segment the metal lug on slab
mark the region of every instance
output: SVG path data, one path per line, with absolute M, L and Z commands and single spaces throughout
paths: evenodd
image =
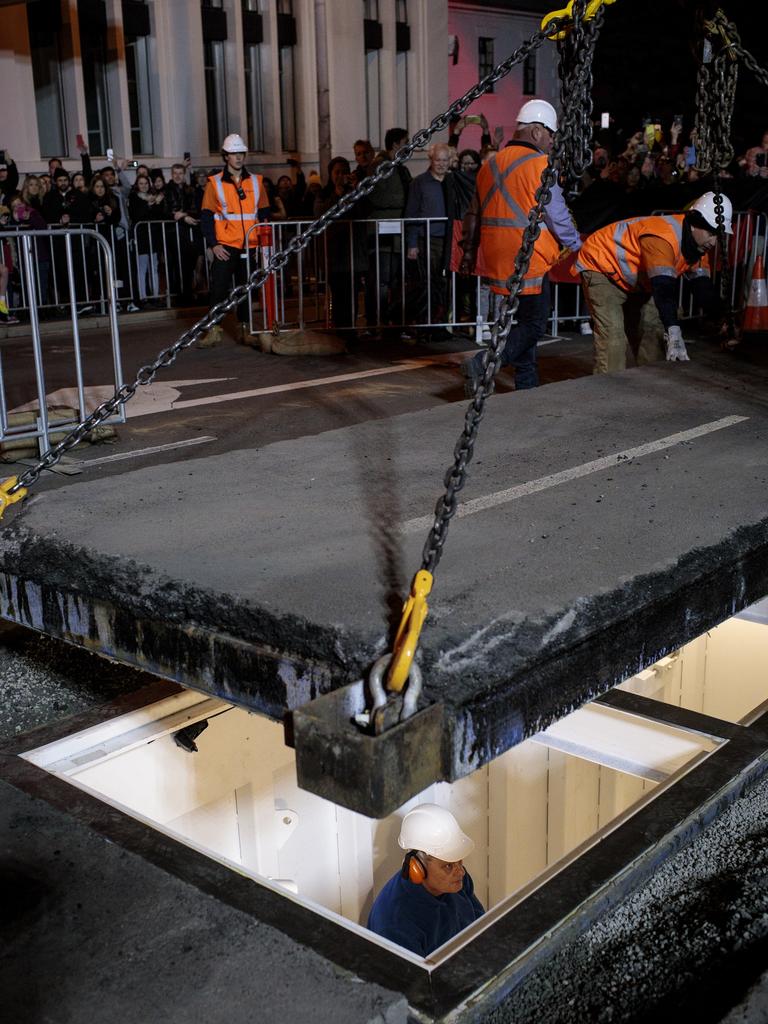
M 381 818 L 390 814 L 413 796 L 444 777 L 442 756 L 443 706 L 437 703 L 418 711 L 406 720 L 387 728 L 378 736 L 361 730 L 355 719 L 366 711 L 366 695 L 364 682 L 360 681 L 320 697 L 293 712 L 293 731 L 299 787 L 370 817 Z M 399 714 L 393 701 L 391 714 Z

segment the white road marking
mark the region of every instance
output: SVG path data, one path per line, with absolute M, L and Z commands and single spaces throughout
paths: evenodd
M 404 372 L 431 365 L 457 363 L 463 358 L 477 350 L 464 352 L 456 352 L 420 359 L 407 360 L 382 367 L 358 372 L 300 381 L 237 392 L 174 402 L 175 410 L 269 395 L 354 381 L 376 376 Z
M 189 447 L 216 440 L 216 436 L 203 436 L 177 442 L 125 452 L 116 453 L 112 455 L 74 462 L 73 465 L 80 469 L 88 468 L 92 466 L 99 465 L 172 450 Z
M 749 417 L 733 415 L 629 449 L 544 477 L 540 478 L 460 504 L 456 513 L 457 517 L 469 516 L 526 496 L 618 465 L 624 462 L 640 458 L 746 421 Z M 430 529 L 434 521 L 434 516 L 430 515 L 407 520 L 400 528 L 401 533 L 411 533 Z

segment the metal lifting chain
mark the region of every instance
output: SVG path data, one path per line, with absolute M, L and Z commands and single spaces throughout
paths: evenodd
M 578 119 L 578 128 L 564 138 L 561 132 L 561 184 L 570 189 L 582 176 L 593 159 L 591 147 L 592 131 L 591 117 L 592 109 L 592 68 L 590 64 L 586 72 L 587 78 L 583 84 L 586 101 L 574 114 Z M 576 20 L 573 30 L 557 43 L 560 58 L 558 68 L 561 84 L 561 110 L 567 110 L 576 69 L 576 61 L 586 45 L 591 47 L 593 52 L 604 12 L 600 9 L 598 17 L 587 20 Z
M 721 173 L 733 159 L 734 151 L 731 141 L 731 129 L 739 65 L 741 60 L 764 85 L 768 86 L 768 71 L 760 67 L 752 55 L 741 46 L 740 36 L 734 23 L 729 21 L 722 10 L 718 10 L 712 20 L 704 23 L 705 30 L 711 37 L 719 37 L 723 46 L 712 61 L 712 43 L 706 38 L 697 84 L 697 104 L 695 128 L 697 159 L 696 169 L 703 173 L 714 172 L 714 197 L 721 265 L 720 293 L 728 308 L 727 320 L 730 334 L 734 332 L 734 324 L 731 297 L 732 275 L 729 256 L 728 240 L 725 231 L 725 221 L 721 180 Z
M 190 346 L 252 292 L 260 289 L 271 274 L 285 267 L 291 257 L 306 248 L 312 240 L 323 233 L 330 222 L 340 218 L 359 200 L 369 194 L 379 182 L 391 176 L 398 166 L 408 161 L 416 150 L 424 147 L 436 133 L 442 131 L 462 115 L 467 108 L 547 40 L 572 23 L 570 16 L 550 20 L 545 28 L 535 33 L 478 83 L 431 121 L 428 127 L 416 132 L 391 161 L 382 161 L 374 175 L 366 179 L 353 191 L 345 195 L 300 235 L 295 236 L 284 249 L 273 254 L 266 266 L 253 272 L 246 283 L 235 288 L 226 299 L 215 306 L 152 361 L 139 369 L 133 383 L 125 384 L 66 435 L 61 441 L 44 453 L 36 464 L 0 491 L 0 515 L 8 502 L 3 500 L 2 493 L 10 498 L 36 483 L 43 471 L 52 467 L 98 425 L 111 416 L 135 394 L 139 387 L 151 384 L 159 370 L 172 364 L 180 353 Z
M 735 46 L 740 40 L 734 25 L 728 21 L 722 11 L 718 10 L 713 20 L 704 23 L 705 31 L 712 36 L 719 36 L 724 46 L 712 59 L 712 44 L 708 38 L 703 43 L 704 48 L 697 81 L 697 98 L 695 123 L 694 127 L 697 159 L 696 170 L 703 174 L 724 169 L 733 160 L 734 152 L 731 142 L 731 127 L 738 74 Z
M 435 510 L 435 519 L 423 551 L 422 570 L 433 574 L 441 558 L 450 521 L 457 511 L 459 493 L 464 487 L 486 401 L 493 392 L 508 332 L 519 305 L 519 295 L 541 227 L 540 220 L 566 156 L 583 155 L 591 137 L 591 71 L 594 52 L 604 12 L 601 7 L 592 23 L 591 30 L 582 34 L 582 48 L 573 55 L 573 79 L 563 91 L 563 106 L 560 123 L 535 199 L 515 262 L 514 271 L 506 283 L 509 293 L 501 302 L 498 317 L 491 330 L 491 340 L 482 357 L 483 372 L 476 392 L 466 412 L 464 428 L 454 450 L 454 461 L 444 476 L 445 491 L 438 501 Z M 587 0 L 575 0 L 573 13 L 574 35 L 582 21 Z M 589 133 L 585 144 L 582 134 L 586 129 Z

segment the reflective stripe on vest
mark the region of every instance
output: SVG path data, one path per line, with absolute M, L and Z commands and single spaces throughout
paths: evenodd
M 476 264 L 477 273 L 488 278 L 492 290 L 507 294 L 506 282 L 514 272 L 515 258 L 520 249 L 525 230 L 529 226 L 531 211 L 535 206 L 535 196 L 541 180 L 541 172 L 547 159 L 540 151 L 521 145 L 513 144 L 490 158 L 478 173 L 477 185 L 480 217 L 480 243 Z M 530 263 L 523 279 L 520 294 L 535 294 L 541 291 L 544 277 L 557 260 L 559 252 L 558 242 L 541 218 L 538 222 L 538 237 L 534 240 Z
M 484 198 L 480 208 L 482 223 L 488 226 L 524 228 L 528 225 L 528 216 L 510 194 L 506 186 L 506 180 L 517 167 L 540 154 L 532 151 L 523 155 L 511 163 L 505 170 L 501 173 L 495 154 L 487 162 L 495 182 Z M 509 217 L 485 218 L 484 211 L 498 192 L 502 195 L 513 215 Z
M 575 264 L 575 271 L 593 271 L 603 274 L 625 290 L 634 290 L 640 283 L 641 274 L 646 278 L 648 269 L 642 265 L 640 244 L 642 236 L 654 236 L 670 243 L 674 253 L 674 264 L 651 267 L 654 276 L 669 276 L 676 277 L 688 269 L 689 265 L 682 254 L 682 224 L 684 214 L 630 218 L 604 227 L 589 237 L 580 251 Z
M 259 176 L 252 174 L 242 179 L 239 188 L 245 193 L 245 198 L 241 201 L 237 195 L 238 186 L 224 180 L 224 171 L 210 177 L 209 186 L 215 193 L 215 201 L 209 194 L 207 204 L 204 200 L 203 208 L 211 212 L 215 225 L 216 238 L 218 243 L 241 250 L 247 243 L 250 249 L 258 245 L 258 232 L 252 229 L 258 222 L 258 210 L 261 188 Z

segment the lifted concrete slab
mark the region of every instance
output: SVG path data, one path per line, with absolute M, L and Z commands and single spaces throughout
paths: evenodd
M 483 508 L 453 522 L 420 649 L 427 703 L 444 705 L 440 741 L 443 778 L 458 778 L 768 592 L 766 370 L 717 359 L 716 364 L 668 365 L 554 385 L 532 392 L 494 397 L 485 416 L 464 502 L 497 496 Z M 354 681 L 389 644 L 399 604 L 419 563 L 426 530 L 415 521 L 432 509 L 461 420 L 459 406 L 450 406 L 208 459 L 133 472 L 114 480 L 89 480 L 37 496 L 5 524 L 0 541 L 2 615 L 278 718 L 317 696 Z M 406 782 L 386 806 L 371 805 L 367 779 L 334 779 L 328 766 L 317 791 L 368 813 L 385 813 L 411 795 Z

